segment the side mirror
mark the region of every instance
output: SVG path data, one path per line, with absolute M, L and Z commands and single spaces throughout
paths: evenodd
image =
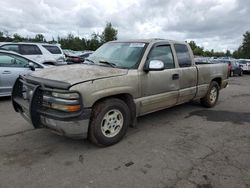
M 158 60 L 151 60 L 150 62 L 145 65 L 144 70 L 144 71 L 148 71 L 146 72 L 151 71 L 159 71 L 164 70 L 164 63 L 162 61 Z
M 35 66 L 33 62 L 29 62 L 28 67 L 33 71 L 35 71 Z

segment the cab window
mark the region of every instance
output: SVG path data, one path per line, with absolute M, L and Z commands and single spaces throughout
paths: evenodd
M 180 67 L 189 67 L 193 64 L 192 63 L 191 59 L 190 54 L 186 45 L 184 44 L 175 44 L 174 46 L 176 53 L 178 62 Z
M 163 62 L 165 66 L 165 69 L 170 69 L 175 67 L 172 51 L 170 45 L 159 45 L 161 46 L 157 46 L 152 49 L 148 57 L 148 59 L 149 61 L 154 60 L 159 60 Z

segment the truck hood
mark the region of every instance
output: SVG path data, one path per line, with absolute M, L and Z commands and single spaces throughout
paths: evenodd
M 77 65 L 72 65 L 58 66 L 47 68 L 40 71 L 34 72 L 30 75 L 32 76 L 51 80 L 60 81 L 68 83 L 72 85 L 75 84 L 82 82 L 90 81 L 98 79 L 106 78 L 124 75 L 127 74 L 128 70 L 126 69 L 121 69 L 109 67 L 95 65 L 79 64 L 75 64 Z

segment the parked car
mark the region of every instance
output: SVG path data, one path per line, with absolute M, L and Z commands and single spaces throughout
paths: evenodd
M 207 64 L 214 63 L 210 58 L 200 57 L 195 57 L 194 60 L 196 64 Z
M 101 146 L 106 146 L 114 144 L 120 141 L 126 133 L 128 126 L 136 124 L 136 117 L 184 103 L 196 99 L 200 99 L 202 105 L 206 107 L 211 107 L 215 106 L 218 99 L 220 90 L 226 87 L 228 83 L 227 76 L 227 65 L 220 63 L 195 65 L 192 51 L 188 43 L 169 40 L 161 40 L 151 39 L 149 40 L 115 41 L 107 43 L 103 45 L 81 64 L 58 67 L 36 72 L 31 75 L 23 76 L 18 78 L 13 89 L 12 99 L 14 109 L 25 117 L 28 118 L 35 128 L 47 128 L 59 134 L 76 138 L 84 138 L 88 137 L 94 144 Z
M 65 57 L 60 47 L 61 46 L 57 44 L 39 43 L 32 43 L 16 42 L 18 43 L 13 42 L 9 42 L 7 43 L 2 43 L 1 42 L 0 47 L 7 50 L 13 51 L 22 55 L 34 61 L 42 64 L 51 65 L 63 65 L 67 64 L 65 61 Z
M 230 76 L 239 75 L 237 76 L 242 76 L 243 75 L 243 71 L 241 63 L 240 65 L 236 60 L 230 62 L 231 64 L 231 69 Z
M 93 52 L 94 51 L 82 51 L 84 52 L 79 51 L 65 50 L 64 53 L 66 57 L 66 60 L 68 64 L 80 63 L 84 62 L 85 58 L 89 57 Z
M 243 71 L 242 66 L 235 60 L 237 59 L 218 59 L 218 61 L 222 63 L 226 63 L 228 66 L 228 75 L 231 76 L 237 75 L 241 76 L 243 75 Z
M 35 70 L 39 70 L 45 68 L 45 65 L 35 62 L 21 55 L 14 52 L 4 50 L 0 50 L 0 97 L 5 96 L 10 96 L 15 81 L 18 77 L 20 75 L 28 74 Z
M 242 67 L 243 72 L 250 73 L 250 59 L 239 59 L 238 61 L 239 63 Z

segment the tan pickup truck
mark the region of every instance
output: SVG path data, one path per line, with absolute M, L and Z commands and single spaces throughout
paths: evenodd
M 202 105 L 206 107 L 213 107 L 216 103 L 218 99 L 220 89 L 225 88 L 228 82 L 227 77 L 227 73 L 228 69 L 226 64 L 195 64 L 192 51 L 187 43 L 168 40 L 152 39 L 148 40 L 115 41 L 104 44 L 96 51 L 82 64 L 56 67 L 32 73 L 31 75 L 21 76 L 17 79 L 12 92 L 12 100 L 15 111 L 20 113 L 37 128 L 47 128 L 59 134 L 76 138 L 88 138 L 94 143 L 100 146 L 106 146 L 114 144 L 121 140 L 126 133 L 129 125 L 135 125 L 137 117 L 166 108 L 181 104 L 196 99 L 200 99 Z

